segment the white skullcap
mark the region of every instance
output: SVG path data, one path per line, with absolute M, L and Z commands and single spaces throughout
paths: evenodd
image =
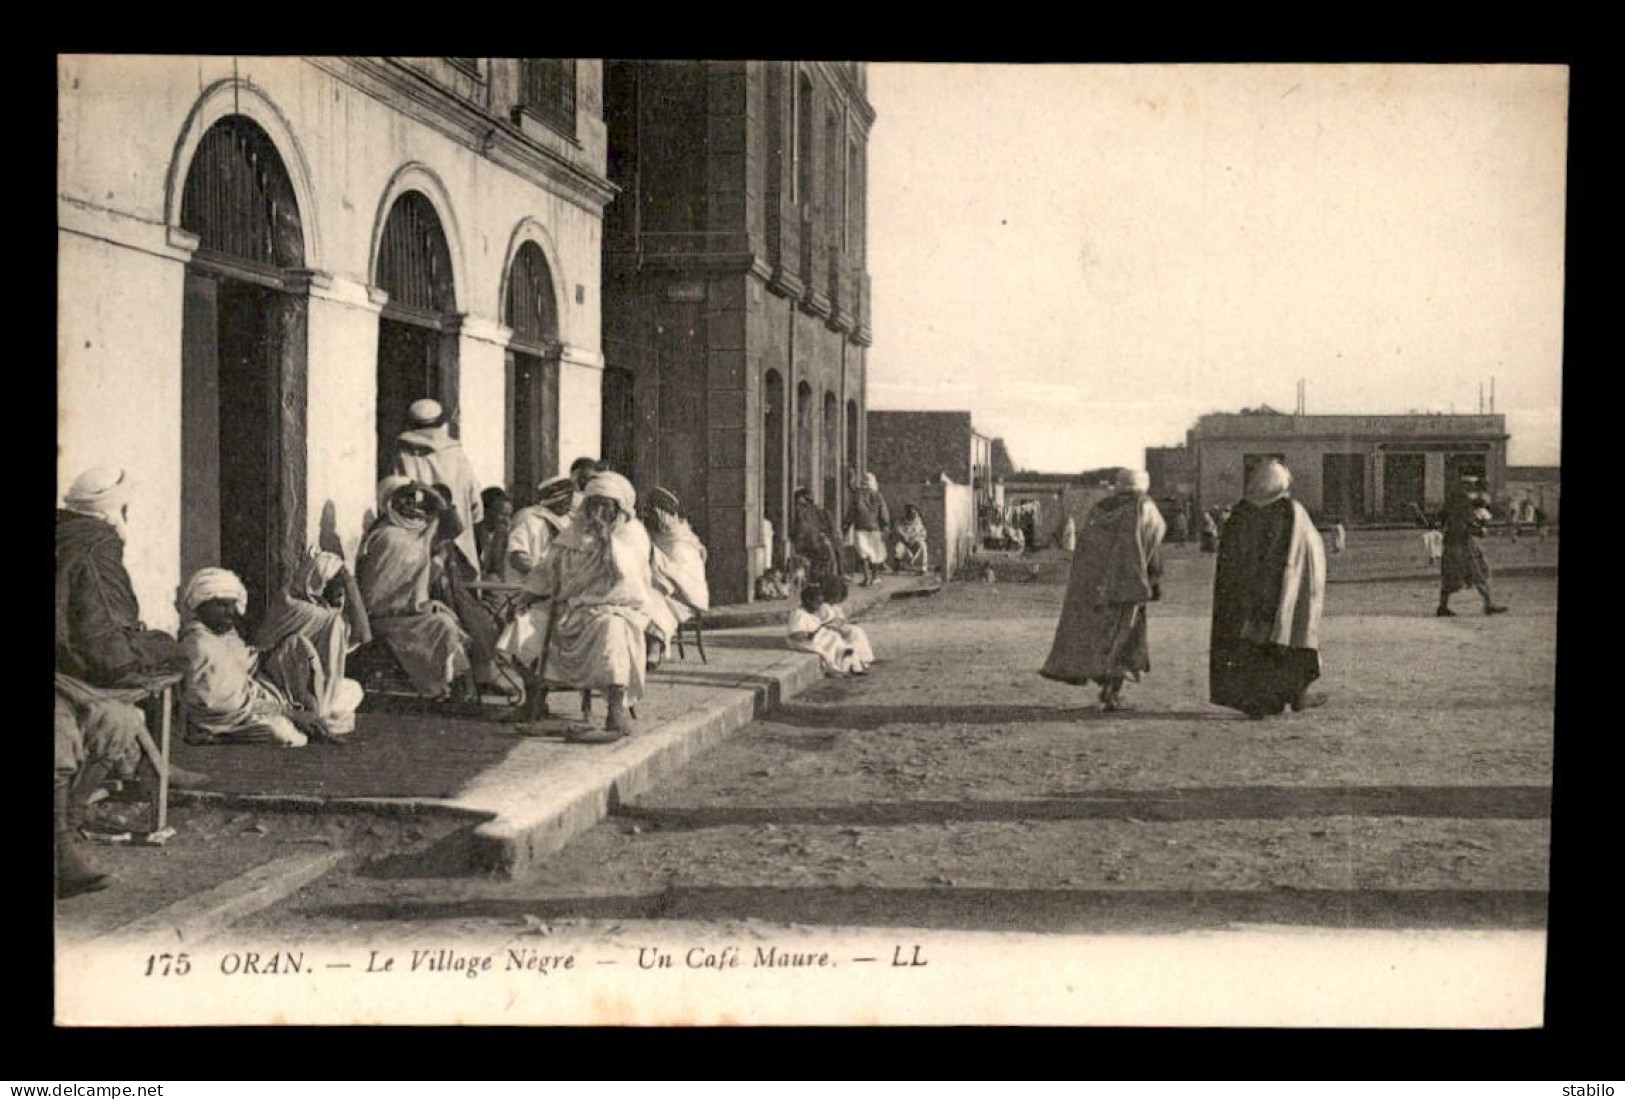
M 443 406 L 436 400 L 425 398 L 414 402 L 409 406 L 408 415 L 411 422 L 416 426 L 435 426 L 441 421 L 444 415 Z
M 100 511 L 111 507 L 115 508 L 124 500 L 128 487 L 125 471 L 113 465 L 98 465 L 82 473 L 72 484 L 64 499 L 70 508 Z

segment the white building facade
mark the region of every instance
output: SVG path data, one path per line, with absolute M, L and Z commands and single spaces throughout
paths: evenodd
M 174 626 L 176 589 L 193 568 L 220 563 L 241 573 L 259 604 L 305 547 L 320 544 L 353 560 L 392 441 L 410 401 L 429 395 L 443 402 L 482 482 L 523 495 L 578 455 L 598 455 L 601 417 L 600 270 L 603 208 L 614 192 L 607 180 L 599 61 L 464 58 L 68 57 L 59 59 L 59 179 L 58 490 L 86 467 L 104 462 L 126 468 L 133 482 L 125 558 L 149 625 Z

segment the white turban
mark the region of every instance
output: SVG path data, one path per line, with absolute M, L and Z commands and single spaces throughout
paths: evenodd
M 239 577 L 228 569 L 209 567 L 197 571 L 188 582 L 183 595 L 183 603 L 189 611 L 194 612 L 205 603 L 217 599 L 227 599 L 232 601 L 238 614 L 243 615 L 247 613 L 248 594 Z
M 602 497 L 614 500 L 627 517 L 631 517 L 635 514 L 636 492 L 631 483 L 622 475 L 611 471 L 603 471 L 594 474 L 587 482 L 582 491 L 585 498 Z
M 1116 477 L 1116 487 L 1121 491 L 1148 492 L 1150 485 L 1149 474 L 1143 470 L 1125 468 L 1120 470 Z
M 82 473 L 71 485 L 65 497 L 65 503 L 68 510 L 104 519 L 116 526 L 122 526 L 122 509 L 127 500 L 129 484 L 125 471 L 118 467 L 109 465 L 98 465 Z
M 864 487 L 870 490 L 878 491 L 878 480 L 875 474 L 871 473 L 865 473 L 863 479 Z

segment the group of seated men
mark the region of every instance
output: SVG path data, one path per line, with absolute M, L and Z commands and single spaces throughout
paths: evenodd
M 504 659 L 518 665 L 537 694 L 540 713 L 549 688 L 602 693 L 609 708 L 604 729 L 579 728 L 571 739 L 606 744 L 633 732 L 630 710 L 681 624 L 709 607 L 704 548 L 684 518 L 676 495 L 656 488 L 640 521 L 631 483 L 590 458 L 577 460 L 570 476 L 541 484 L 536 503 L 513 515 L 493 552 L 478 483 L 437 402 L 419 401 L 399 442 L 396 472 L 379 483 L 376 517 L 363 537 L 353 574 L 338 553 L 308 552 L 266 610 L 250 645 L 243 633 L 249 596 L 240 578 L 223 568 L 200 569 L 183 585 L 180 638 L 145 627 L 123 556 L 130 480 L 121 468 L 95 466 L 72 483 L 56 521 L 55 805 L 59 896 L 104 889 L 110 879 L 90 867 L 75 842 L 89 806 L 111 789 L 154 785 L 156 774 L 140 748 L 156 681 L 179 674 L 187 740 L 196 743 L 257 743 L 299 748 L 313 740 L 338 741 L 353 728 L 363 689 L 345 673 L 348 656 L 372 640 L 385 647 L 423 698 L 449 700 L 459 684 L 491 682 Z M 482 578 L 524 586 L 511 603 L 516 614 L 505 624 L 473 583 Z M 170 765 L 171 785 L 204 786 L 207 776 Z

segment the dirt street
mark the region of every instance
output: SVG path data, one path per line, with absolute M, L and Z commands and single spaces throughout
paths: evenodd
M 866 623 L 882 661 L 866 679 L 831 680 L 785 705 L 574 842 L 534 879 L 518 883 L 442 876 L 399 859 L 338 872 L 239 926 L 241 934 L 392 937 L 432 928 L 440 935 L 499 937 L 542 921 L 578 926 L 638 919 L 1052 931 L 1175 930 L 1253 922 L 1349 927 L 1542 927 L 1545 917 L 1557 581 L 1550 575 L 1512 575 L 1496 584 L 1513 613 L 1487 619 L 1467 594 L 1456 596 L 1457 619 L 1434 618 L 1435 582 L 1428 576 L 1330 584 L 1323 645 L 1325 708 L 1255 723 L 1204 702 L 1212 557 L 1178 546 L 1169 551 L 1163 601 L 1151 608 L 1152 673 L 1125 693 L 1132 710 L 1101 714 L 1092 692 L 1038 678 L 1064 589 L 1054 582 L 951 583 L 938 597 L 896 601 Z M 1411 539 L 1374 534 L 1352 546 L 1367 573 L 1380 574 L 1381 555 L 1404 561 Z

